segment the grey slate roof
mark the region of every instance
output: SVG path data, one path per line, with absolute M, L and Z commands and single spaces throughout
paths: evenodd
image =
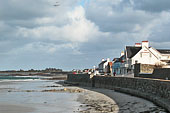
M 131 58 L 137 54 L 142 48 L 142 47 L 128 46 L 126 46 L 127 56 L 127 58 Z
M 103 64 L 106 62 L 107 62 L 107 60 L 103 61 L 98 65 Z
M 170 49 L 158 49 L 156 50 L 163 54 L 170 54 Z
M 120 58 L 114 58 L 113 61 L 118 62 L 120 62 Z
M 119 58 L 114 58 L 113 61 L 118 62 L 122 62 L 124 58 L 124 55 L 123 55 Z

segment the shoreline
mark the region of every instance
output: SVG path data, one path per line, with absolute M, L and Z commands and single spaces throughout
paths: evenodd
M 4 103 L 0 103 L 0 112 L 5 113 L 20 113 L 18 112 L 23 113 L 28 113 L 36 111 L 35 110 L 35 108 L 29 106 L 16 104 Z
M 98 88 L 90 88 L 86 87 L 82 89 L 84 89 L 84 93 L 83 94 L 79 96 L 78 100 L 82 105 L 81 104 L 80 108 L 84 109 L 78 112 L 80 113 L 154 113 L 156 112 L 167 113 L 165 109 L 162 108 L 147 100 L 126 94 L 122 93 L 116 92 L 113 90 Z
M 23 110 L 23 112 L 31 112 L 40 113 L 42 109 L 46 110 L 47 113 L 51 112 L 51 108 L 55 111 L 61 107 L 60 105 L 58 105 L 54 99 L 57 100 L 62 97 L 56 98 L 56 95 L 62 95 L 62 93 L 65 93 L 65 95 L 72 95 L 70 99 L 70 97 L 63 101 L 63 99 L 67 98 L 65 97 L 60 101 L 63 102 L 68 101 L 67 104 L 62 103 L 62 106 L 66 105 L 68 106 L 69 110 L 74 110 L 69 112 L 72 113 L 123 113 L 144 113 L 148 112 L 153 113 L 157 112 L 162 111 L 162 113 L 166 113 L 163 109 L 144 99 L 132 96 L 122 93 L 115 92 L 114 90 L 105 89 L 99 88 L 81 87 L 68 84 L 64 84 L 64 81 L 54 82 L 56 81 L 43 81 L 42 80 L 43 84 L 39 81 L 34 81 L 34 79 L 31 83 L 31 81 L 25 82 L 12 82 L 8 81 L 3 83 L 3 82 L 0 83 L 3 87 L 0 88 L 0 94 L 5 97 L 4 93 L 12 94 L 12 98 L 15 94 L 25 94 L 35 97 L 31 99 L 30 97 L 25 95 L 27 97 L 23 100 L 25 103 L 25 99 L 29 99 L 33 100 L 29 102 L 29 105 L 26 101 L 26 103 L 21 105 L 19 100 L 14 99 L 11 104 L 11 102 L 9 98 L 7 98 L 7 101 L 1 102 L 0 103 L 0 111 L 5 110 L 6 110 L 5 113 L 17 113 L 17 111 Z M 17 88 L 17 91 L 13 85 L 21 85 L 20 83 L 27 85 L 18 90 Z M 50 98 L 46 100 L 45 101 L 43 95 L 48 94 L 55 96 L 53 97 L 55 98 Z M 36 89 L 29 89 L 30 85 L 35 87 Z M 75 105 L 73 104 L 71 108 L 69 108 L 70 104 L 70 102 L 72 103 L 76 103 Z M 39 99 L 40 98 L 39 102 L 35 101 L 38 95 Z M 36 86 L 32 84 L 35 83 L 40 84 Z M 21 98 L 21 95 L 16 98 Z M 36 109 L 39 109 L 40 111 L 36 111 Z M 9 85 L 11 87 L 9 87 L 5 85 Z M 73 95 L 75 99 L 74 101 L 73 99 Z M 52 106 L 57 106 L 59 107 L 54 107 Z M 13 89 L 8 89 L 8 88 L 12 88 Z M 10 112 L 13 111 L 14 109 L 14 112 Z M 34 95 L 36 94 L 37 96 Z
M 59 85 L 61 84 L 56 84 L 56 81 L 52 80 L 42 80 L 22 81 L 24 80 L 16 81 L 11 81 L 7 80 L 7 81 L 0 82 L 0 113 L 53 113 L 51 112 L 58 113 L 75 113 L 72 111 L 76 111 L 79 107 L 80 103 L 76 101 L 78 96 L 81 92 L 81 90 L 76 90 L 79 88 L 73 87 L 67 87 L 69 88 Z
M 80 94 L 77 100 L 78 101 L 83 105 L 80 105 L 80 109 L 82 110 L 78 111 L 78 113 L 102 113 L 100 112 L 105 113 L 118 113 L 119 109 L 119 108 L 114 100 L 107 96 L 101 93 L 89 90 L 90 89 L 86 89 L 82 88 L 84 89 L 84 93 Z

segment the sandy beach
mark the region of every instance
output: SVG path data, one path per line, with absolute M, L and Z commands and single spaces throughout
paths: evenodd
M 77 101 L 78 95 L 82 92 L 75 87 L 71 87 L 67 88 L 55 83 L 57 81 L 55 80 L 41 80 L 17 81 L 11 81 L 7 80 L 9 81 L 1 81 L 0 84 L 0 113 L 74 113 L 78 108 L 79 110 L 80 103 Z
M 29 113 L 34 111 L 36 109 L 32 107 L 28 107 L 23 105 L 17 105 L 6 103 L 7 104 L 3 103 L 0 103 L 0 113 Z
M 157 112 L 166 113 L 164 110 L 150 102 L 146 100 L 132 96 L 121 93 L 116 92 L 113 90 L 104 89 L 98 88 L 94 88 L 71 86 L 64 84 L 60 84 L 60 82 L 58 82 L 50 80 L 42 80 L 38 81 L 32 80 L 34 81 L 14 81 L 12 82 L 8 81 L 4 82 L 0 82 L 0 113 L 153 113 Z
M 125 94 L 117 92 L 116 92 L 113 90 L 104 89 L 98 88 L 85 88 L 85 90 L 83 94 L 79 97 L 78 101 L 79 101 L 84 104 L 79 107 L 83 107 L 87 109 L 80 111 L 80 113 L 165 113 L 167 112 L 163 109 L 157 106 L 151 102 L 141 98 L 139 98 Z

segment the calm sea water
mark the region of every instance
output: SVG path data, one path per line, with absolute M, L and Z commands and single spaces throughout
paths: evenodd
M 0 80 L 2 81 L 3 80 L 29 80 L 40 79 L 42 77 L 34 76 L 0 76 Z
M 10 77 L 0 77 L 0 104 L 4 103 L 7 105 L 9 104 L 16 105 L 14 104 L 19 105 L 27 106 L 31 107 L 35 109 L 32 113 L 72 113 L 78 109 L 80 104 L 80 103 L 76 101 L 78 97 L 79 94 L 78 93 L 58 92 L 39 92 L 43 90 L 55 89 L 64 88 L 62 87 L 45 87 L 47 86 L 58 85 L 60 84 L 56 84 L 57 81 L 45 80 L 40 80 L 39 77 L 17 77 L 12 78 L 14 77 L 8 76 Z M 38 90 L 35 92 L 23 92 L 23 90 Z

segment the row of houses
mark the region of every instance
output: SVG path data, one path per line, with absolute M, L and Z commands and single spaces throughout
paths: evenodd
M 140 63 L 141 64 L 145 64 L 158 66 L 164 68 L 169 68 L 170 66 L 170 50 L 166 49 L 156 49 L 150 46 L 148 41 L 143 41 L 140 43 L 135 43 L 135 45 L 133 46 L 126 46 L 124 50 L 123 52 L 122 50 L 120 57 L 118 58 L 114 58 L 111 62 L 110 59 L 105 59 L 107 60 L 102 59 L 101 63 L 98 65 L 98 69 L 99 73 L 104 75 L 109 74 L 113 75 L 115 74 L 120 75 L 133 74 L 134 72 L 134 64 Z

